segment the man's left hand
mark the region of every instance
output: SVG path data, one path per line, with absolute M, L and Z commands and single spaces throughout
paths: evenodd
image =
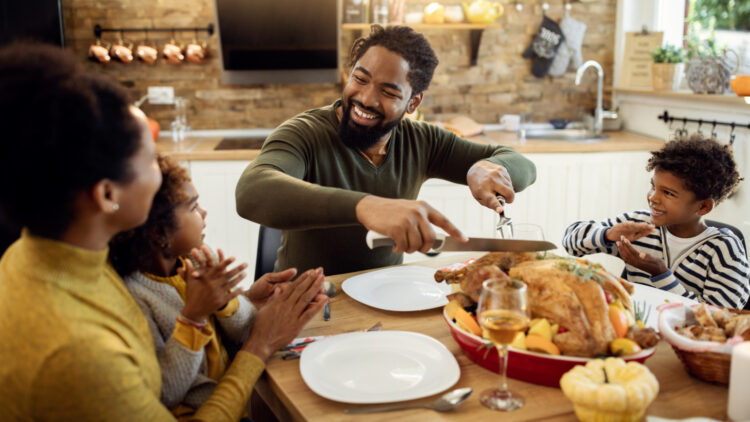
M 467 174 L 467 183 L 474 198 L 481 204 L 499 213 L 503 212 L 503 206 L 497 198 L 498 193 L 505 198 L 507 203 L 512 203 L 514 198 L 514 191 L 511 178 L 507 170 L 502 166 L 485 160 L 481 160 L 472 165 Z
M 634 248 L 629 240 L 623 236 L 616 242 L 620 256 L 626 263 L 642 270 L 654 276 L 657 276 L 668 271 L 663 259 L 655 257 L 644 252 L 639 252 Z

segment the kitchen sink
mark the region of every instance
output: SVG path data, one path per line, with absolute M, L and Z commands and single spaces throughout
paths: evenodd
M 214 148 L 214 150 L 238 150 L 261 149 L 266 137 L 264 136 L 253 136 L 251 137 L 231 137 L 223 138 Z
M 596 134 L 584 129 L 526 129 L 526 138 L 529 139 L 555 140 L 572 142 L 598 142 L 608 138 L 608 135 L 602 134 Z

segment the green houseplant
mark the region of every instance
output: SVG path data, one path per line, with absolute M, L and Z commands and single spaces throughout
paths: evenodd
M 685 51 L 680 47 L 674 46 L 667 44 L 666 46 L 655 49 L 651 53 L 653 61 L 652 66 L 653 90 L 677 90 L 681 81 L 684 66 L 685 56 Z

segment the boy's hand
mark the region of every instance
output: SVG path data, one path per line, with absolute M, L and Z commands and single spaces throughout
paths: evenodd
M 297 268 L 291 268 L 289 269 L 275 273 L 266 273 L 253 283 L 249 290 L 245 294 L 248 299 L 249 299 L 256 309 L 260 309 L 272 295 L 276 287 L 288 282 L 297 274 Z
M 638 252 L 632 245 L 628 239 L 623 236 L 617 243 L 620 256 L 626 263 L 642 270 L 648 273 L 652 276 L 656 276 L 665 273 L 668 269 L 662 259 L 653 256 L 644 252 Z
M 277 286 L 269 299 L 257 315 L 248 339 L 242 346 L 242 350 L 254 354 L 264 361 L 274 352 L 294 339 L 310 320 L 321 311 L 328 299 L 325 295 L 320 293 L 324 280 L 322 268 L 305 271 L 295 282 L 286 284 L 284 288 Z
M 212 314 L 224 306 L 242 292 L 238 289 L 233 291 L 231 290 L 244 279 L 246 275 L 244 271 L 248 265 L 243 263 L 229 270 L 227 268 L 235 259 L 231 257 L 225 259 L 221 250 L 217 250 L 218 256 L 218 263 L 210 259 L 203 259 L 197 250 L 193 249 L 191 253 L 196 260 L 202 265 L 195 269 L 189 260 L 185 260 L 185 268 L 178 269 L 178 273 L 186 282 L 186 296 L 182 314 L 187 319 L 198 322 L 202 322 Z M 208 249 L 204 246 L 204 256 L 210 256 Z
M 632 241 L 649 234 L 655 229 L 655 225 L 648 223 L 624 222 L 615 225 L 607 230 L 605 234 L 605 239 L 610 242 L 614 242 L 619 240 L 623 237 L 630 241 Z

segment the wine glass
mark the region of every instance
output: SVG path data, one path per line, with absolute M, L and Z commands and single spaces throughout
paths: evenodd
M 498 279 L 488 279 L 483 283 L 478 305 L 477 312 L 479 323 L 488 333 L 498 352 L 501 364 L 501 382 L 499 388 L 483 391 L 480 397 L 480 402 L 485 406 L 494 410 L 511 411 L 522 407 L 524 403 L 523 398 L 508 390 L 506 373 L 508 356 L 507 345 L 511 343 L 517 334 L 526 330 L 529 324 L 529 315 L 526 284 L 518 280 Z
M 512 227 L 511 232 L 512 232 L 511 236 L 513 239 L 530 240 L 538 240 L 542 241 L 545 240 L 543 231 L 542 227 L 536 224 L 528 223 L 515 223 Z

